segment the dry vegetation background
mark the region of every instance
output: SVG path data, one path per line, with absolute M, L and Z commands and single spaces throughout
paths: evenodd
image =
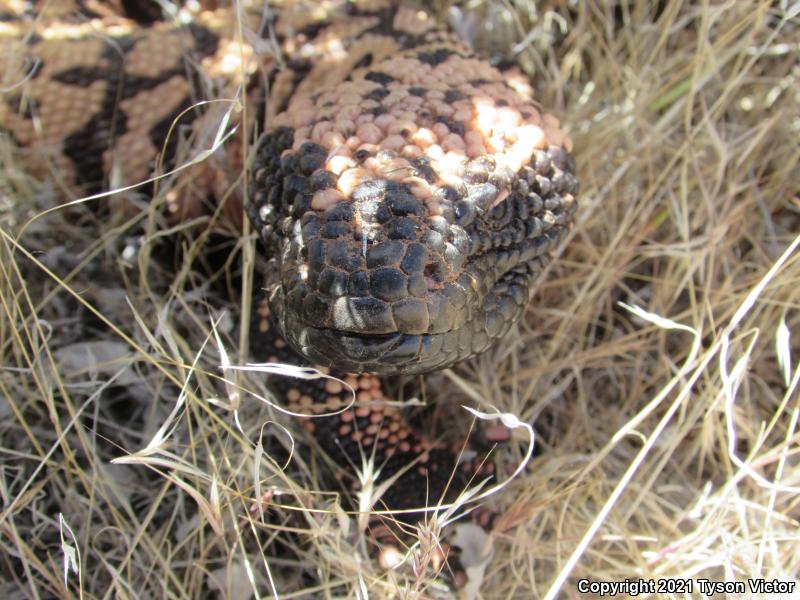
M 579 597 L 578 579 L 688 578 L 738 582 L 754 576 L 793 581 L 800 569 L 798 419 L 800 180 L 799 4 L 786 1 L 474 3 L 453 14 L 461 29 L 495 54 L 512 52 L 532 77 L 543 104 L 562 116 L 575 145 L 581 187 L 579 220 L 518 328 L 500 348 L 454 371 L 427 377 L 425 399 L 513 413 L 536 429 L 537 453 L 521 476 L 487 502 L 504 515 L 489 542 L 492 559 L 477 563 L 463 597 L 492 598 Z M 220 369 L 220 364 L 245 362 L 239 326 L 249 308 L 233 273 L 253 269 L 252 238 L 214 238 L 158 229 L 158 210 L 112 221 L 81 205 L 27 221 L 62 198 L 56 181 L 32 181 L 19 171 L 13 150 L 4 144 L 0 177 L 0 579 L 1 597 L 419 598 L 449 596 L 430 570 L 426 530 L 412 568 L 387 573 L 367 557 L 360 520 L 334 494 L 314 492 L 324 471 L 321 459 L 298 455 L 282 470 L 289 437 L 273 420 L 292 425 L 244 389 L 266 395 L 261 375 Z M 218 246 L 215 278 L 182 256 L 204 256 L 208 245 Z M 495 455 L 504 474 L 521 454 L 514 443 Z M 455 414 L 468 426 L 459 408 L 436 409 L 441 422 Z M 261 514 L 254 500 L 267 493 L 271 509 Z M 128 199 L 148 207 L 148 200 L 130 193 Z M 188 253 L 175 253 L 170 234 Z

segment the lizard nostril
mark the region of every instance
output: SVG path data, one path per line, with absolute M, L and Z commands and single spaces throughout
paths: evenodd
M 424 268 L 424 276 L 428 291 L 436 289 L 442 283 L 443 277 L 441 270 L 441 265 L 435 262 L 428 262 Z

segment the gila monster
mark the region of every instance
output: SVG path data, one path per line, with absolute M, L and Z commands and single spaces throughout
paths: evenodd
M 338 463 L 361 464 L 361 451 L 372 455 L 384 477 L 403 472 L 381 501 L 390 509 L 413 509 L 460 492 L 474 472 L 471 464 L 457 465 L 456 451 L 417 433 L 386 400 L 378 375 L 423 373 L 443 369 L 481 352 L 503 337 L 522 314 L 551 252 L 572 225 L 577 188 L 570 142 L 553 116 L 542 112 L 523 76 L 494 68 L 419 7 L 378 2 L 285 3 L 267 14 L 204 9 L 166 21 L 143 0 L 119 0 L 115 15 L 103 3 L 81 0 L 78 12 L 67 10 L 50 21 L 11 11 L 0 13 L 0 71 L 4 76 L 0 130 L 19 146 L 31 173 L 57 172 L 72 197 L 149 178 L 159 157 L 173 162 L 179 135 L 166 136 L 177 116 L 201 139 L 213 111 L 186 110 L 203 98 L 246 96 L 249 118 L 228 146 L 175 184 L 175 210 L 195 214 L 209 197 L 222 196 L 243 170 L 241 146 L 245 129 L 260 136 L 250 156 L 247 202 L 229 210 L 234 217 L 247 213 L 263 244 L 265 302 L 257 303 L 251 333 L 252 354 L 257 360 L 319 365 L 357 390 L 357 406 L 331 416 L 349 403 L 350 392 L 337 380 L 311 381 L 277 378 L 272 383 L 291 410 L 316 416 L 302 421 L 322 449 Z M 237 22 L 250 33 L 243 38 L 236 34 Z

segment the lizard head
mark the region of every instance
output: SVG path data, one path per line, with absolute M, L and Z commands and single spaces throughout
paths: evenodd
M 501 82 L 503 76 L 483 62 L 447 55 L 438 64 L 469 71 L 475 64 L 488 71 L 481 77 L 420 77 L 411 64 L 387 64 L 382 70 L 339 85 L 336 91 L 297 99 L 260 140 L 253 163 L 249 215 L 267 248 L 266 283 L 272 314 L 288 343 L 312 362 L 350 372 L 417 373 L 441 369 L 480 352 L 502 337 L 521 317 L 550 253 L 569 229 L 576 206 L 577 183 L 568 141 L 552 117 L 540 114 L 533 101 Z

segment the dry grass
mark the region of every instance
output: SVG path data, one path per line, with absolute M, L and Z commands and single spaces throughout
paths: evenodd
M 554 2 L 532 7 L 520 0 L 511 12 L 481 3 L 469 13 L 497 26 L 480 40 L 505 50 L 513 39 L 545 105 L 562 115 L 575 144 L 582 187 L 578 222 L 520 326 L 502 347 L 453 372 L 428 377 L 427 400 L 450 397 L 484 411 L 493 406 L 534 425 L 538 451 L 523 474 L 489 502 L 504 514 L 483 574 L 473 578 L 480 598 L 578 597 L 577 580 L 694 578 L 716 581 L 744 581 L 752 577 L 793 581 L 800 569 L 798 433 L 800 267 L 796 248 L 800 231 L 800 86 L 798 4 L 755 0 L 703 3 L 665 0 L 658 11 L 649 3 L 577 3 L 571 12 Z M 2 597 L 255 597 L 415 597 L 446 595 L 429 575 L 435 542 L 423 535 L 414 568 L 388 574 L 368 559 L 359 518 L 345 512 L 337 494 L 314 491 L 325 465 L 298 453 L 284 470 L 289 437 L 273 419 L 290 424 L 244 389 L 266 394 L 257 374 L 220 369 L 220 364 L 243 362 L 239 308 L 249 295 L 227 276 L 237 260 L 222 265 L 212 283 L 185 259 L 163 260 L 172 252 L 154 209 L 110 225 L 84 206 L 49 213 L 22 230 L 22 224 L 60 197 L 57 186 L 20 175 L 13 152 L 4 145 L 0 241 L 0 565 Z M 253 266 L 251 236 L 230 244 L 248 272 Z M 208 239 L 176 234 L 194 257 Z M 512 465 L 521 455 L 511 447 L 499 454 L 500 465 Z

